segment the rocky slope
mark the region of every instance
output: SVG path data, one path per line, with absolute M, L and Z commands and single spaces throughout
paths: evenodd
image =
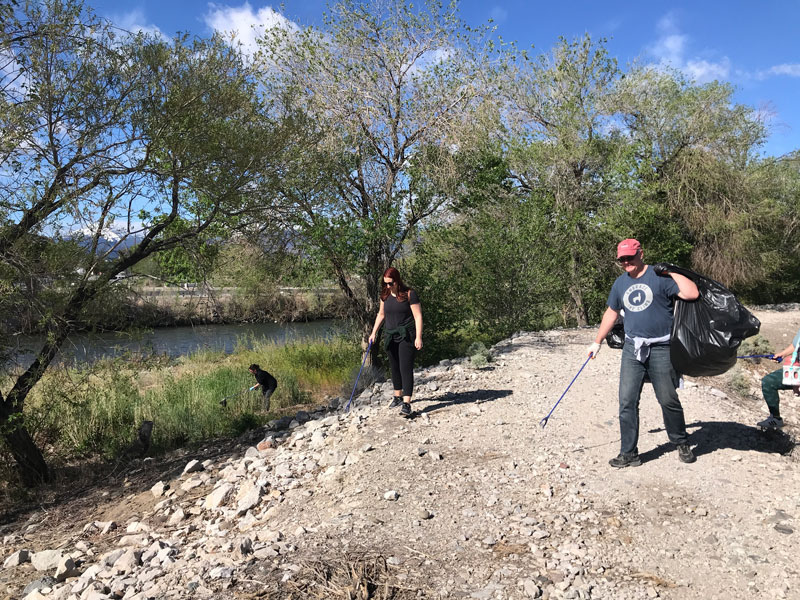
M 347 415 L 340 410 L 298 414 L 285 430 L 264 432 L 229 449 L 216 449 L 139 464 L 125 481 L 87 492 L 78 503 L 41 510 L 4 529 L 2 583 L 8 597 L 97 600 L 104 598 L 606 598 L 623 599 L 800 598 L 799 554 L 800 473 L 792 442 L 800 419 L 795 398 L 783 397 L 786 434 L 766 435 L 752 426 L 766 413 L 758 394 L 758 376 L 770 367 L 762 365 L 738 374 L 739 396 L 726 391 L 730 376 L 688 382 L 681 392 L 697 463 L 683 465 L 667 441 L 657 402 L 648 385 L 641 400 L 641 467 L 614 471 L 606 462 L 619 451 L 616 406 L 618 352 L 605 348 L 586 366 L 544 429 L 539 424 L 583 363 L 585 348 L 594 333 L 586 329 L 520 334 L 493 347 L 490 367 L 474 368 L 464 359 L 417 371 L 416 418 L 406 420 L 385 407 L 390 393 L 387 384 L 366 390 Z M 759 311 L 767 338 L 780 350 L 800 322 L 800 311 Z

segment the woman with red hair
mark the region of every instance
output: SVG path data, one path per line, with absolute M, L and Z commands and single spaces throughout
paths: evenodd
M 413 392 L 413 364 L 416 351 L 422 349 L 422 315 L 420 302 L 417 294 L 403 283 L 399 272 L 394 267 L 390 267 L 383 273 L 380 300 L 380 308 L 368 342 L 373 343 L 382 324 L 385 319 L 384 337 L 383 342 L 389 357 L 394 393 L 394 397 L 390 407 L 401 406 L 401 416 L 411 416 L 411 399 Z

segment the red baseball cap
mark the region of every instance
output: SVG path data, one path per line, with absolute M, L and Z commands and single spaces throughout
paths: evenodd
M 635 239 L 625 239 L 618 244 L 617 251 L 617 258 L 625 256 L 632 256 L 636 254 L 641 248 L 641 244 Z

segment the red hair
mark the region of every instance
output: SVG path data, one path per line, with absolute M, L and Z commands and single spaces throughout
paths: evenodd
M 394 291 L 399 302 L 403 302 L 408 301 L 408 295 L 409 289 L 403 282 L 399 272 L 395 267 L 389 267 L 384 272 L 381 278 L 381 288 L 380 299 L 383 301 Z M 383 278 L 391 278 L 394 282 L 392 286 L 383 285 Z

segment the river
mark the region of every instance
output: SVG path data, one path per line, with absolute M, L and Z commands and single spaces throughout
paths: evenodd
M 333 319 L 282 324 L 268 323 L 203 325 L 159 328 L 133 333 L 119 332 L 74 334 L 68 338 L 56 359 L 59 363 L 91 363 L 102 357 L 116 356 L 127 352 L 166 355 L 174 358 L 192 353 L 200 349 L 220 350 L 231 354 L 238 343 L 250 346 L 252 341 L 268 340 L 280 344 L 299 339 L 328 339 L 346 330 L 346 324 L 342 321 Z M 32 361 L 33 353 L 41 347 L 44 338 L 35 336 L 21 336 L 12 343 L 17 349 L 15 362 L 26 365 Z

